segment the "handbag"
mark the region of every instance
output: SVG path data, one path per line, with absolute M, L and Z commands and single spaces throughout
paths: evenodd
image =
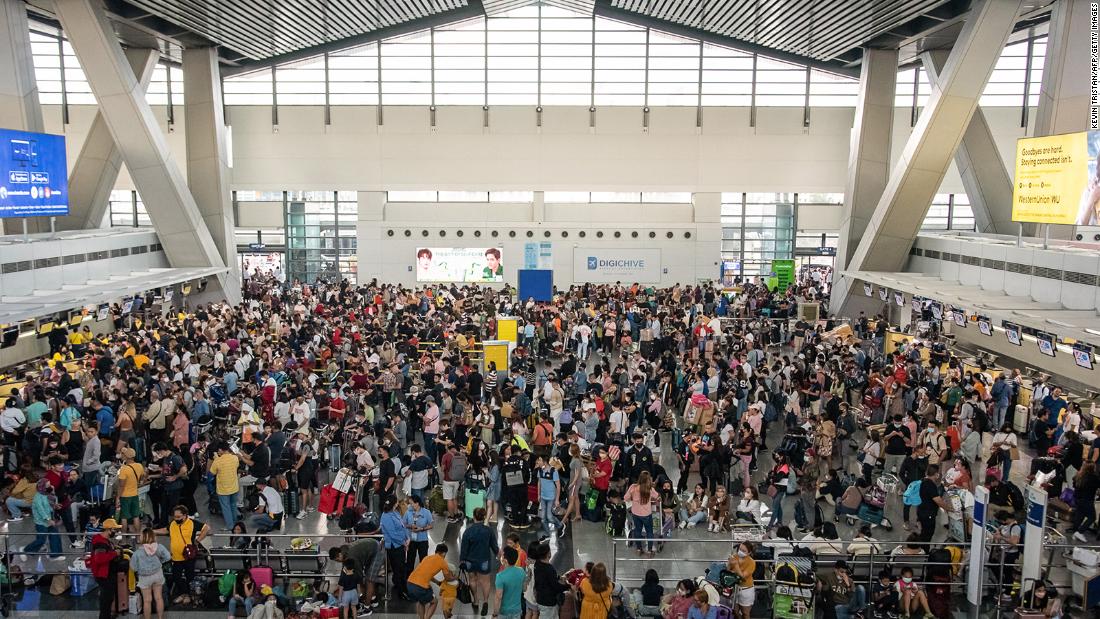
M 186 561 L 194 560 L 198 555 L 198 550 L 195 544 L 188 544 L 183 547 L 181 552 L 183 559 Z
M 465 573 L 463 571 L 460 575 L 456 593 L 456 597 L 457 601 L 463 604 L 473 604 L 473 599 L 472 590 L 467 581 Z
M 1018 460 L 1020 457 L 1019 448 L 1014 446 L 1009 449 L 1011 460 Z

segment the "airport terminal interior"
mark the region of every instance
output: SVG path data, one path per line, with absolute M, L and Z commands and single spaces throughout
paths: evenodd
M 318 619 L 372 616 L 519 619 L 1100 618 L 1100 390 L 1096 365 L 1100 339 L 1100 11 L 1095 1 L 1067 0 L 0 0 L 0 564 L 0 616 Z

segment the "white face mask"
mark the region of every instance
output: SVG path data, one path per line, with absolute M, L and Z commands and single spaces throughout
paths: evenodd
M 737 554 L 739 558 L 744 558 L 748 556 L 748 553 L 742 550 L 738 550 Z

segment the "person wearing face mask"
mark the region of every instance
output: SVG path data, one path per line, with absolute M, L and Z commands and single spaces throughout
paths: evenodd
M 740 500 L 737 506 L 735 515 L 739 523 L 752 524 L 760 524 L 762 520 L 762 515 L 763 505 L 759 499 L 757 487 L 749 486 L 744 489 Z
M 1056 589 L 1047 586 L 1042 580 L 1037 580 L 1033 584 L 1031 589 L 1023 596 L 1019 610 L 1030 614 L 1035 613 L 1055 619 L 1065 616 L 1062 612 L 1061 603 Z
M 947 439 L 939 430 L 937 422 L 928 422 L 924 430 L 919 436 L 916 444 L 925 446 L 928 456 L 928 461 L 930 465 L 937 465 L 948 456 Z
M 756 566 L 753 556 L 755 548 L 751 542 L 746 541 L 741 543 L 727 561 L 727 569 L 739 576 L 739 580 L 735 597 L 736 607 L 734 611 L 736 617 L 743 619 L 749 619 L 751 609 L 755 600 L 755 592 L 753 580 L 753 576 Z
M 900 605 L 903 616 L 911 616 L 918 609 L 922 611 L 925 617 L 934 617 L 929 608 L 927 596 L 923 588 L 915 582 L 913 569 L 907 566 L 902 568 L 896 586 L 900 600 Z
M 172 518 L 167 527 L 155 530 L 155 533 L 169 536 L 170 559 L 172 563 L 171 580 L 168 593 L 177 595 L 176 600 L 189 591 L 189 583 L 195 578 L 195 561 L 198 555 L 198 547 L 210 532 L 209 526 L 201 521 L 190 517 L 186 506 L 178 505 L 172 510 Z
M 130 561 L 130 567 L 137 576 L 137 586 L 141 589 L 143 602 L 143 613 L 144 619 L 151 619 L 154 602 L 158 619 L 163 619 L 164 613 L 164 602 L 162 589 L 165 582 L 162 565 L 172 557 L 167 549 L 156 541 L 156 535 L 152 529 L 146 527 L 141 534 L 140 540 L 141 546 L 132 553 Z
M 269 586 L 265 585 L 261 589 L 261 595 L 265 596 L 262 604 L 254 605 L 247 619 L 284 619 L 284 614 L 277 604 L 277 597 Z
M 696 583 L 690 579 L 684 579 L 677 582 L 677 587 L 675 591 L 665 596 L 663 606 L 665 609 L 663 613 L 664 619 L 677 619 L 686 618 L 694 602 L 694 594 L 698 589 Z

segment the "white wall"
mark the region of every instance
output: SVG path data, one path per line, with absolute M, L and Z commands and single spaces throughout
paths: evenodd
M 486 129 L 481 107 L 438 107 L 434 129 L 426 107 L 385 106 L 382 125 L 378 125 L 376 107 L 333 106 L 329 127 L 325 127 L 321 106 L 280 106 L 278 132 L 272 127 L 270 106 L 231 106 L 226 117 L 232 129 L 233 188 L 249 190 L 327 189 L 379 191 L 388 189 L 507 190 L 749 191 L 843 192 L 853 108 L 812 108 L 810 127 L 802 127 L 802 108 L 758 108 L 756 127 L 749 126 L 749 108 L 704 108 L 701 128 L 696 126 L 696 108 L 653 107 L 646 131 L 641 110 L 633 107 L 598 108 L 594 127 L 589 127 L 589 111 L 582 107 L 545 107 L 540 128 L 530 107 L 492 107 Z M 70 106 L 70 125 L 62 125 L 58 106 L 44 106 L 47 130 L 67 135 L 71 166 L 96 109 L 92 106 Z M 983 108 L 1005 161 L 1012 161 L 1015 139 L 1022 136 L 1019 108 Z M 174 130 L 167 137 L 176 161 L 185 161 L 182 107 L 176 106 Z M 896 108 L 893 145 L 896 158 L 909 134 L 909 108 Z M 940 191 L 963 192 L 960 179 L 952 166 Z M 162 130 L 168 131 L 166 108 L 153 108 Z M 133 188 L 125 170 L 119 177 L 119 188 Z
M 573 258 L 574 248 L 623 249 L 624 255 L 632 248 L 659 248 L 661 252 L 661 285 L 696 282 L 701 279 L 717 279 L 720 250 L 720 196 L 716 193 L 695 193 L 695 204 L 543 204 L 541 192 L 536 193 L 534 203 L 492 204 L 436 203 L 386 203 L 384 192 L 359 192 L 358 273 L 360 282 L 372 279 L 415 285 L 415 254 L 419 247 L 498 247 L 502 248 L 505 282 L 516 285 L 518 269 L 523 266 L 524 248 L 527 242 L 551 242 L 554 283 L 563 289 L 574 283 Z

